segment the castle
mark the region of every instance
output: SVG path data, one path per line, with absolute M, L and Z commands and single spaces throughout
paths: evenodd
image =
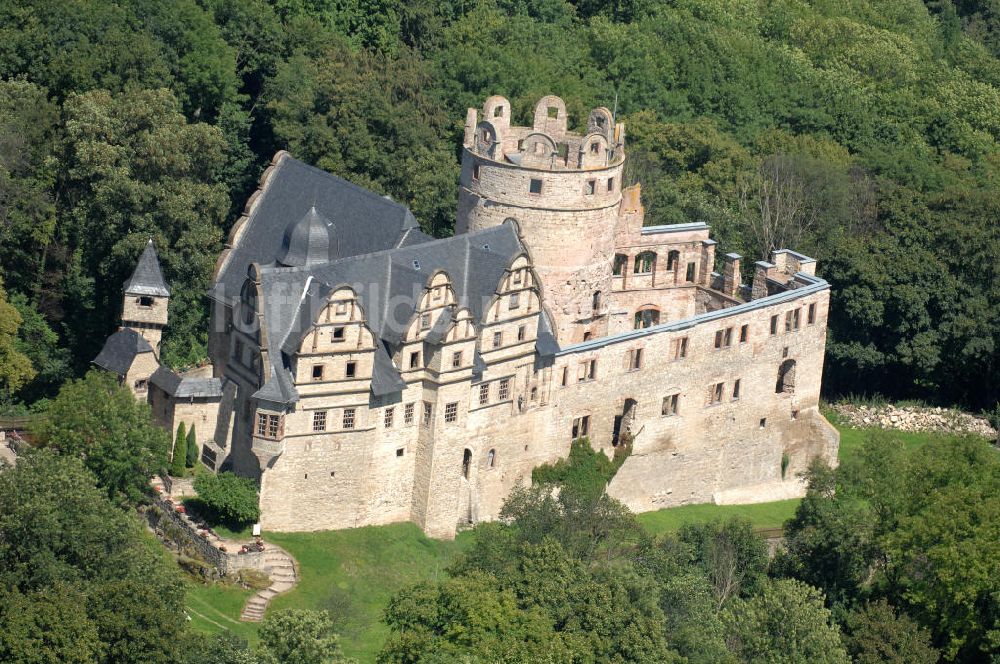
M 605 107 L 590 112 L 584 133 L 569 132 L 564 102 L 550 95 L 536 104 L 532 127 L 514 126 L 509 100 L 495 95 L 466 117 L 456 235 L 442 240 L 426 236 L 406 207 L 280 153 L 263 174 L 218 261 L 211 291 L 210 367 L 182 376 L 158 365 L 158 346 L 170 296 L 150 243 L 125 288 L 122 324 L 95 361 L 149 401 L 162 426 L 195 425 L 203 463 L 259 479 L 262 528 L 277 531 L 333 529 L 413 520 L 430 536 L 451 538 L 461 524 L 496 518 L 511 489 L 530 480 L 532 468 L 566 457 L 573 440 L 583 438 L 605 454 L 627 444 L 631 451 L 607 489 L 636 512 L 692 503 L 754 502 L 801 495 L 804 485 L 795 477 L 816 456 L 835 464 L 839 438 L 818 410 L 830 285 L 815 275 L 815 260 L 787 249 L 754 264 L 751 283 L 743 284 L 740 255 L 718 256 L 704 222 L 645 227 L 639 186 L 624 188 L 625 129 Z

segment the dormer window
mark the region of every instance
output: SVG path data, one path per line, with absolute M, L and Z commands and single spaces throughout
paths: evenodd
M 414 260 L 413 259 L 412 264 L 414 270 L 420 270 L 421 268 L 419 260 Z

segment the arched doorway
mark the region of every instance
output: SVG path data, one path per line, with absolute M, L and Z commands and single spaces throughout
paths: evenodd
M 796 360 L 789 359 L 782 362 L 778 370 L 775 393 L 794 393 L 796 366 Z

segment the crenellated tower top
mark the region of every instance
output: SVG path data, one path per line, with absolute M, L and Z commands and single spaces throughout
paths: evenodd
M 503 96 L 490 96 L 484 104 L 481 118 L 477 109 L 470 108 L 467 113 L 463 146 L 482 159 L 528 168 L 551 171 L 566 171 L 600 169 L 620 165 L 624 159 L 624 123 L 615 123 L 611 113 L 605 106 L 592 109 L 588 117 L 586 135 L 568 131 L 568 119 L 564 100 L 549 94 L 535 105 L 532 127 L 511 126 L 511 104 Z

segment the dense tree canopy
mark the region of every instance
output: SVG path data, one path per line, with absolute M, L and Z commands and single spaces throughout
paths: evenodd
M 21 459 L 15 468 L 0 472 L 0 615 L 5 626 L 0 641 L 0 659 L 6 662 L 40 662 L 44 661 L 175 662 L 175 640 L 183 628 L 183 589 L 177 568 L 157 548 L 133 515 L 120 510 L 94 486 L 94 477 L 77 458 L 41 450 Z
M 66 3 L 4 0 L 0 10 L 0 277 L 70 348 L 73 368 L 83 369 L 115 321 L 119 286 L 148 236 L 156 239 L 174 295 L 163 360 L 178 367 L 205 357 L 205 291 L 221 241 L 262 167 L 277 148 L 409 204 L 426 230 L 442 235 L 453 232 L 461 128 L 466 109 L 494 93 L 510 97 L 515 120 L 525 122 L 536 99 L 553 92 L 564 97 L 577 126 L 594 104 L 611 107 L 629 126 L 629 180 L 643 182 L 649 224 L 705 219 L 725 246 L 755 259 L 787 243 L 819 259 L 819 272 L 833 283 L 826 384 L 829 393 L 876 392 L 991 408 L 1000 398 L 996 382 L 984 378 L 1000 370 L 1000 269 L 997 265 L 1000 154 L 1000 12 L 984 2 L 893 0 L 878 3 L 724 2 L 717 0 L 627 0 L 611 3 L 557 0 L 371 3 L 292 0 Z M 50 392 L 67 371 L 56 362 L 17 395 L 26 402 Z M 774 200 L 795 200 L 793 215 L 774 214 Z

